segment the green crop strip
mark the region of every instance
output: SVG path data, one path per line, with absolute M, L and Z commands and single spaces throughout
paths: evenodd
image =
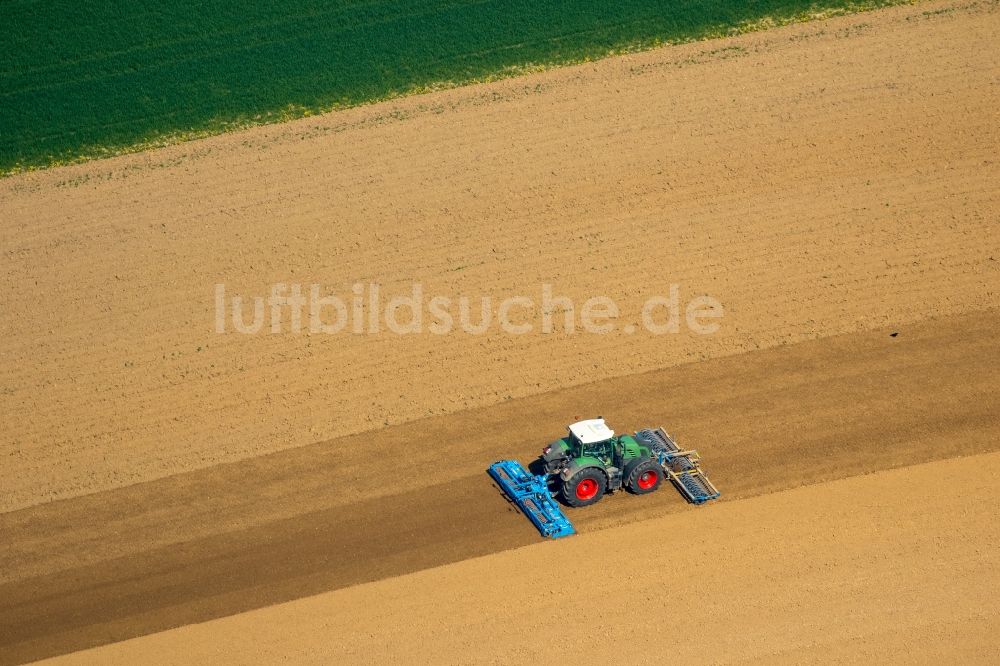
M 0 61 L 0 171 L 2 175 L 149 148 L 257 124 L 276 122 L 438 88 L 479 82 L 661 45 L 727 35 L 771 26 L 898 4 L 909 0 L 617 0 L 273 0 L 269 2 L 223 2 L 219 0 L 44 1 L 6 0 L 1 7 L 3 57 Z

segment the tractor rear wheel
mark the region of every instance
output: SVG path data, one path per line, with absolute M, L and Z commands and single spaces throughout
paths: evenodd
M 562 495 L 567 504 L 574 507 L 581 507 L 593 504 L 600 500 L 606 492 L 607 480 L 603 472 L 593 466 L 577 473 L 562 485 Z
M 660 485 L 663 479 L 663 471 L 659 464 L 653 459 L 649 459 L 641 462 L 632 467 L 627 478 L 627 486 L 630 491 L 635 494 L 647 494 L 656 491 Z

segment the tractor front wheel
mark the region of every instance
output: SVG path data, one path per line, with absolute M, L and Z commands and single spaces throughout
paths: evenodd
M 629 490 L 635 494 L 647 494 L 656 491 L 661 484 L 663 477 L 663 471 L 659 464 L 654 460 L 650 459 L 642 462 L 634 466 L 630 471 L 627 481 L 627 486 Z
M 605 493 L 607 485 L 607 481 L 603 472 L 596 468 L 591 467 L 580 471 L 563 484 L 562 489 L 563 498 L 569 506 L 578 507 L 588 506 L 595 503 L 601 499 Z

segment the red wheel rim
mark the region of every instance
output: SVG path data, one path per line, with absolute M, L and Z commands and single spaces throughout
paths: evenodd
M 646 490 L 652 488 L 656 483 L 657 479 L 657 475 L 655 471 L 646 471 L 640 475 L 637 481 L 637 484 L 640 489 Z
M 593 498 L 597 493 L 598 489 L 598 485 L 596 481 L 588 478 L 580 481 L 576 488 L 576 497 L 581 500 L 588 500 Z

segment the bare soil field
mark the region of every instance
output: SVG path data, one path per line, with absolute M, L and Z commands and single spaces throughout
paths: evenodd
M 435 663 L 561 657 L 540 633 L 539 618 L 556 617 L 582 639 L 572 649 L 615 650 L 631 637 L 636 608 L 672 627 L 671 654 L 709 661 L 913 660 L 944 655 L 994 662 L 997 621 L 997 480 L 1000 464 L 1000 155 L 998 2 L 927 3 L 623 57 L 493 84 L 442 92 L 131 156 L 0 180 L 0 415 L 0 665 L 68 654 L 78 662 L 300 661 L 397 660 L 401 653 Z M 316 283 L 343 294 L 355 283 L 378 282 L 386 299 L 418 282 L 427 294 L 538 298 L 542 283 L 579 303 L 596 294 L 613 298 L 622 311 L 609 334 L 336 334 L 215 332 L 215 284 L 232 295 L 261 296 L 278 283 Z M 572 420 L 601 414 L 620 430 L 661 424 L 700 453 L 724 500 L 695 510 L 669 490 L 642 498 L 622 495 L 569 515 L 583 535 L 548 545 L 499 494 L 483 470 L 495 458 L 531 459 Z M 685 300 L 707 293 L 726 308 L 717 334 L 629 332 L 646 298 L 665 294 L 673 283 Z M 559 582 L 584 579 L 597 554 L 622 580 L 622 597 L 578 617 L 589 590 Z M 609 626 L 607 644 L 581 628 L 587 618 Z
M 578 660 L 620 661 L 624 652 L 641 653 L 643 662 L 808 664 L 812 663 L 995 663 L 1000 657 L 997 569 L 1000 565 L 1000 500 L 994 491 L 1000 479 L 1000 452 L 888 471 L 703 508 L 552 543 L 546 543 L 367 584 L 117 644 L 51 661 L 58 664 L 213 663 L 565 663 Z
M 682 443 L 697 444 L 726 501 L 931 460 L 996 451 L 1000 446 L 1000 354 L 1000 313 L 993 311 L 910 325 L 893 338 L 884 330 L 833 337 L 591 384 L 419 422 L 419 435 L 405 425 L 1 515 L 0 532 L 17 535 L 0 562 L 6 580 L 0 586 L 0 663 L 12 663 L 107 643 L 538 542 L 537 531 L 499 495 L 484 471 L 503 441 L 504 454 L 527 461 L 562 430 L 566 417 L 604 408 L 622 429 L 669 422 Z M 669 488 L 648 497 L 617 496 L 568 514 L 582 533 L 611 529 L 676 512 L 701 516 Z M 913 489 L 928 504 L 954 501 L 932 489 Z M 400 480 L 386 485 L 383 465 L 372 466 L 372 459 L 392 466 Z M 958 497 L 974 491 L 963 485 L 951 491 Z M 403 450 L 411 452 L 402 463 L 394 462 Z M 876 508 L 885 497 L 864 500 Z M 951 529 L 940 524 L 941 539 Z

